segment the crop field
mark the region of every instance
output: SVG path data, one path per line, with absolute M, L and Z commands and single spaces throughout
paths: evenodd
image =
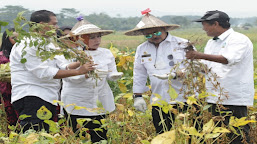
M 229 143 L 226 139 L 226 133 L 235 132 L 235 137 L 241 136 L 241 133 L 236 133 L 234 129 L 249 123 L 251 129 L 249 134 L 253 144 L 257 142 L 257 90 L 257 28 L 253 28 L 246 30 L 235 28 L 233 29 L 248 36 L 254 45 L 254 60 L 255 72 L 254 76 L 255 84 L 255 97 L 254 106 L 248 107 L 249 111 L 248 117 L 245 119 L 231 119 L 231 127 L 221 126 L 214 125 L 215 118 L 212 118 L 206 110 L 208 105 L 200 100 L 199 102 L 192 96 L 188 102 L 191 103 L 191 107 L 185 112 L 176 111 L 166 103 L 162 103 L 161 107 L 169 112 L 175 113 L 176 119 L 172 129 L 157 137 L 152 121 L 151 111 L 152 105 L 149 103 L 150 99 L 151 91 L 146 92 L 143 96 L 148 105 L 148 110 L 144 113 L 136 111 L 133 106 L 132 91 L 134 54 L 137 46 L 147 40 L 142 36 L 125 36 L 122 31 L 102 37 L 101 47 L 108 48 L 114 53 L 118 71 L 122 71 L 124 75 L 121 79 L 116 82 L 108 82 L 115 96 L 116 110 L 108 115 L 106 119 L 104 119 L 102 128 L 108 129 L 108 141 L 102 141 L 102 144 L 186 144 L 190 141 L 194 144 L 211 144 L 215 142 L 222 143 Z M 57 123 L 47 120 L 46 121 L 50 126 L 50 132 L 48 133 L 44 131 L 36 132 L 32 130 L 25 133 L 19 132 L 20 126 L 8 126 L 3 105 L 0 105 L 0 143 L 23 144 L 46 144 L 50 143 L 59 144 L 72 144 L 70 143 L 79 144 L 90 144 L 90 134 L 75 136 L 65 119 L 61 118 Z M 203 51 L 206 42 L 210 39 L 203 30 L 199 28 L 193 29 L 180 29 L 172 31 L 169 34 L 187 39 L 194 44 L 198 51 Z M 202 115 L 195 117 L 194 113 L 197 111 L 192 107 L 196 102 L 202 111 Z M 196 129 L 195 124 L 191 122 L 196 118 L 204 125 L 200 128 Z M 199 77 L 200 84 L 204 84 L 204 77 Z M 86 130 L 79 126 L 81 132 L 86 132 Z M 63 106 L 60 101 L 56 101 L 58 104 Z M 204 92 L 200 94 L 204 95 Z M 78 109 L 82 107 L 77 107 Z

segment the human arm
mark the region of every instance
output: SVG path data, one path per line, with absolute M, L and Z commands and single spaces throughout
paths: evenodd
M 115 81 L 119 79 L 123 76 L 123 72 L 118 72 L 117 69 L 116 65 L 115 58 L 111 52 L 109 50 L 109 54 L 108 54 L 111 60 L 110 64 L 109 62 L 108 65 L 108 71 L 110 71 L 107 76 L 107 79 L 113 81 Z
M 94 69 L 95 64 L 87 63 L 81 66 L 77 69 L 61 70 L 58 71 L 54 77 L 54 79 L 59 79 L 68 77 L 73 76 L 85 74 L 89 72 L 89 71 L 93 71 L 95 68 Z
M 186 58 L 189 59 L 202 59 L 206 60 L 220 63 L 224 64 L 228 64 L 228 60 L 223 56 L 221 55 L 217 55 L 205 54 L 200 52 L 194 51 L 187 51 L 186 54 Z
M 147 71 L 143 64 L 141 64 L 141 58 L 139 49 L 138 47 L 135 57 L 133 79 L 133 90 L 134 96 L 138 96 L 136 97 L 134 97 L 134 106 L 136 110 L 144 112 L 147 109 L 145 100 L 143 99 L 142 94 L 143 93 L 146 91 L 146 88 L 147 74 L 148 76 Z

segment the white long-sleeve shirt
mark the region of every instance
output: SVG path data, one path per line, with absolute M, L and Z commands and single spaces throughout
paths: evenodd
M 215 90 L 213 85 L 210 81 L 206 81 L 206 85 L 207 91 L 217 96 L 215 97 L 210 96 L 207 98 L 207 102 L 212 103 L 216 103 L 220 96 L 222 100 L 221 104 L 228 105 L 234 105 L 249 106 L 253 105 L 254 95 L 254 91 L 253 68 L 253 45 L 249 38 L 244 35 L 234 31 L 231 27 L 230 29 L 220 35 L 218 40 L 209 40 L 205 48 L 204 53 L 209 54 L 216 55 L 220 55 L 224 56 L 227 60 L 229 64 L 223 64 L 215 62 L 207 61 L 203 60 L 204 63 L 210 68 L 212 72 L 217 74 L 219 78 L 216 80 L 219 82 L 223 92 L 229 96 L 228 99 L 224 95 L 220 95 L 220 89 Z
M 111 112 L 115 110 L 114 97 L 112 92 L 107 82 L 108 77 L 109 78 L 110 73 L 116 73 L 117 71 L 116 66 L 115 59 L 110 50 L 103 48 L 98 48 L 97 50 L 93 51 L 87 51 L 86 49 L 85 53 L 91 55 L 95 64 L 98 64 L 96 68 L 97 69 L 106 70 L 104 71 L 109 71 L 109 73 L 107 77 L 100 79 L 102 80 L 97 79 L 97 82 L 95 79 L 91 78 L 85 78 L 85 75 L 80 75 L 67 78 L 63 79 L 63 86 L 61 94 L 61 99 L 62 101 L 65 105 L 74 104 L 78 106 L 89 108 L 97 108 L 97 101 L 101 102 L 105 111 L 106 112 L 99 113 L 95 112 L 91 112 L 84 109 L 76 110 L 75 111 L 74 106 L 70 106 L 66 108 L 67 112 L 74 115 L 91 116 L 99 115 L 103 114 L 107 112 Z
M 50 103 L 53 103 L 53 100 L 57 100 L 60 88 L 60 80 L 52 78 L 56 75 L 60 68 L 65 68 L 65 65 L 61 65 L 63 64 L 61 59 L 58 59 L 62 56 L 57 56 L 52 60 L 47 60 L 43 62 L 40 58 L 36 56 L 36 48 L 27 46 L 24 50 L 28 53 L 23 57 L 27 59 L 27 62 L 21 64 L 22 54 L 22 50 L 25 46 L 25 41 L 23 41 L 19 44 L 14 45 L 10 55 L 10 65 L 12 80 L 11 78 L 12 90 L 12 94 L 11 101 L 12 103 L 26 96 L 36 96 Z M 45 47 L 51 49 L 55 49 L 57 48 L 51 43 Z
M 173 56 L 173 60 L 175 64 L 180 62 L 185 59 L 185 53 L 184 49 L 185 47 L 185 43 L 189 41 L 178 37 L 172 36 L 168 34 L 167 38 L 159 44 L 159 47 L 157 48 L 152 44 L 147 41 L 137 47 L 135 58 L 134 68 L 133 87 L 133 93 L 144 93 L 146 90 L 146 86 L 147 78 L 150 77 L 150 82 L 152 93 L 154 93 L 156 93 L 163 97 L 161 98 L 170 103 L 175 103 L 171 101 L 170 95 L 169 97 L 168 91 L 169 87 L 168 80 L 161 80 L 151 75 L 154 74 L 165 74 L 170 72 L 173 67 L 168 64 L 172 61 L 170 57 Z M 185 102 L 187 101 L 182 97 L 184 95 L 179 93 L 179 91 L 182 87 L 182 83 L 178 80 L 172 80 L 172 86 L 176 91 L 179 95 L 176 101 Z M 184 67 L 183 65 L 180 65 L 180 69 Z M 151 99 L 155 96 L 152 94 Z

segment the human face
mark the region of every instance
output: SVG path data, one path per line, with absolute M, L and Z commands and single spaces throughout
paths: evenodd
M 100 33 L 96 33 L 94 34 L 90 34 L 89 39 L 89 44 L 88 45 L 89 49 L 95 50 L 100 46 L 101 40 L 101 34 Z
M 16 43 L 15 38 L 17 38 L 18 34 L 19 33 L 13 32 L 13 36 L 9 37 L 9 40 L 13 46 L 15 43 Z
M 154 45 L 159 45 L 164 39 L 165 41 L 166 35 L 167 37 L 167 32 L 162 28 L 153 28 L 151 29 L 145 29 L 143 32 L 144 36 L 152 35 L 152 37 L 147 39 L 149 40 L 148 41 L 151 43 L 156 44 Z M 162 33 L 161 34 L 161 35 L 158 34 Z
M 208 36 L 213 37 L 218 36 L 217 31 L 217 22 L 213 23 L 215 24 L 210 24 L 204 21 L 202 23 L 203 29 L 206 33 Z
M 64 29 L 63 34 L 64 36 L 70 33 L 71 30 L 69 29 Z
M 48 25 L 52 26 L 56 29 L 58 29 L 59 28 L 57 24 L 58 22 L 57 18 L 55 17 L 57 16 L 50 16 L 50 22 L 49 20 Z
M 57 24 L 58 22 L 56 16 L 50 16 L 50 21 L 47 23 L 41 22 L 39 23 L 43 25 L 43 27 L 40 31 L 40 32 L 42 35 L 47 37 L 51 35 L 49 35 L 45 36 L 47 35 L 45 35 L 47 31 L 53 30 L 54 28 L 54 30 L 58 29 L 58 25 Z M 56 33 L 53 33 L 54 36 Z

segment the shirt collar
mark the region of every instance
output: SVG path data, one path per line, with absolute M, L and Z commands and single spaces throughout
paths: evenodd
M 230 34 L 234 32 L 235 31 L 231 28 L 229 29 L 221 34 L 222 35 L 218 36 L 218 40 L 219 39 L 222 41 L 226 39 Z

